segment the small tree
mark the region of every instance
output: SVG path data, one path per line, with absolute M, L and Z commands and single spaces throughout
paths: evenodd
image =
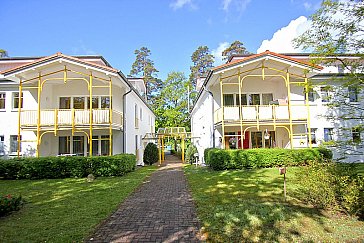
M 194 158 L 194 154 L 197 153 L 198 153 L 197 147 L 193 144 L 190 144 L 187 149 L 186 152 L 186 161 L 190 163 L 191 165 L 193 162 Z
M 144 151 L 143 162 L 146 164 L 151 165 L 157 162 L 158 162 L 158 154 L 159 156 L 157 145 L 153 143 L 148 143 Z

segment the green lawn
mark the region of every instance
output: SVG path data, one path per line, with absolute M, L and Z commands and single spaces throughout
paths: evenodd
M 96 226 L 111 214 L 126 197 L 138 187 L 146 177 L 152 173 L 157 168 L 153 166 L 141 168 L 122 177 L 98 178 L 91 183 L 86 182 L 85 178 L 81 179 L 59 179 L 37 180 L 4 180 L 0 181 L 0 194 L 22 195 L 26 202 L 23 208 L 19 211 L 0 219 L 0 242 L 80 242 L 92 232 Z
M 278 174 L 278 168 L 231 171 L 212 171 L 207 168 L 196 168 L 192 166 L 186 166 L 185 171 L 197 208 L 198 217 L 201 221 L 205 235 L 209 241 L 216 242 L 316 242 L 353 242 L 360 242 L 364 240 L 364 222 L 342 215 L 336 215 L 304 205 L 294 198 L 295 182 L 295 172 L 301 168 L 288 168 L 287 175 L 287 188 L 288 200 L 284 203 L 283 194 L 283 176 Z

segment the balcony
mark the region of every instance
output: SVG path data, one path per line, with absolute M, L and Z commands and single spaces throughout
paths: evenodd
M 253 123 L 259 122 L 263 123 L 278 122 L 282 123 L 289 122 L 289 114 L 288 105 L 257 105 L 253 106 L 230 106 L 222 107 L 216 110 L 214 116 L 215 123 L 222 122 L 223 117 L 225 122 L 236 122 L 240 121 L 240 114 L 243 122 L 248 123 Z M 291 118 L 293 122 L 302 121 L 307 120 L 307 107 L 304 105 L 291 105 Z
M 80 109 L 42 109 L 40 112 L 40 120 L 39 124 L 42 129 L 57 127 L 82 127 L 90 125 L 90 110 Z M 24 129 L 33 129 L 37 127 L 38 121 L 38 110 L 21 110 L 21 127 Z M 110 109 L 92 109 L 92 123 L 94 127 L 101 126 L 110 126 Z M 112 126 L 116 128 L 121 128 L 123 124 L 123 115 L 120 111 L 112 110 Z

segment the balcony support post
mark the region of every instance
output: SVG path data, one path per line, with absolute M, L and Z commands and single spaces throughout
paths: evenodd
M 18 109 L 18 128 L 17 145 L 17 155 L 18 159 L 20 157 L 21 143 L 21 113 L 22 95 L 22 79 L 20 79 L 19 86 L 19 91 L 18 104 L 19 102 Z
M 38 103 L 38 107 L 37 114 L 38 112 L 37 127 L 37 144 L 36 153 L 36 157 L 39 157 L 40 142 L 41 140 L 40 132 L 41 116 L 41 100 L 42 82 L 42 77 L 40 72 L 39 71 L 38 78 L 38 90 L 37 88 L 38 94 L 37 93 Z
M 89 76 L 89 84 L 88 82 L 89 88 L 90 103 L 89 118 L 89 157 L 92 157 L 93 151 L 93 145 L 92 141 L 93 135 L 93 105 L 92 101 L 93 97 L 92 88 L 93 82 L 93 78 L 92 71 Z
M 241 102 L 242 92 L 242 83 L 240 69 L 239 67 L 238 71 L 239 95 L 239 111 L 240 129 L 240 134 L 241 148 L 243 148 L 243 144 L 244 138 L 245 133 L 243 133 L 243 121 L 242 106 Z M 239 147 L 239 141 L 238 144 L 238 149 Z
M 308 80 L 306 76 L 305 78 L 305 88 L 306 92 L 305 93 L 305 102 L 307 110 L 307 127 L 309 148 L 312 148 L 312 138 L 311 129 L 310 112 L 309 99 L 308 94 L 309 88 L 308 84 Z
M 112 135 L 113 137 L 112 124 L 113 120 L 112 113 L 112 103 L 113 105 L 112 98 L 112 80 L 113 79 L 109 78 L 109 155 L 110 157 L 113 153 L 112 151 L 113 145 L 112 140 L 113 142 Z
M 288 95 L 288 111 L 289 119 L 290 141 L 290 148 L 293 149 L 293 129 L 292 118 L 291 109 L 291 105 L 290 82 L 290 75 L 287 69 L 286 74 L 286 83 Z
M 221 125 L 222 131 L 222 148 L 225 149 L 225 129 L 224 124 L 225 126 L 224 121 L 224 107 L 223 90 L 223 85 L 222 81 L 221 74 L 219 75 L 220 91 L 221 89 L 220 96 L 221 100 L 222 116 L 222 127 Z

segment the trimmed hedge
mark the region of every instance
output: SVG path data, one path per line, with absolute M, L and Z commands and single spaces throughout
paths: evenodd
M 119 154 L 121 155 L 92 157 L 80 157 L 76 156 L 62 157 L 39 157 L 41 158 L 27 157 L 17 158 L 5 160 L 6 159 L 0 159 L 0 179 L 50 179 L 76 177 L 85 177 L 89 174 L 93 174 L 95 176 L 120 176 L 134 170 L 136 165 L 136 157 L 132 154 Z
M 144 151 L 143 160 L 144 163 L 148 165 L 151 165 L 158 162 L 159 158 L 159 153 L 157 145 L 153 143 L 148 143 Z
M 215 170 L 235 169 L 250 168 L 261 168 L 281 166 L 295 166 L 307 164 L 312 161 L 321 161 L 324 159 L 332 159 L 332 152 L 329 150 L 324 148 L 302 149 L 282 149 L 278 148 L 272 149 L 259 149 L 237 150 L 227 150 L 212 148 L 204 150 L 205 163 Z

